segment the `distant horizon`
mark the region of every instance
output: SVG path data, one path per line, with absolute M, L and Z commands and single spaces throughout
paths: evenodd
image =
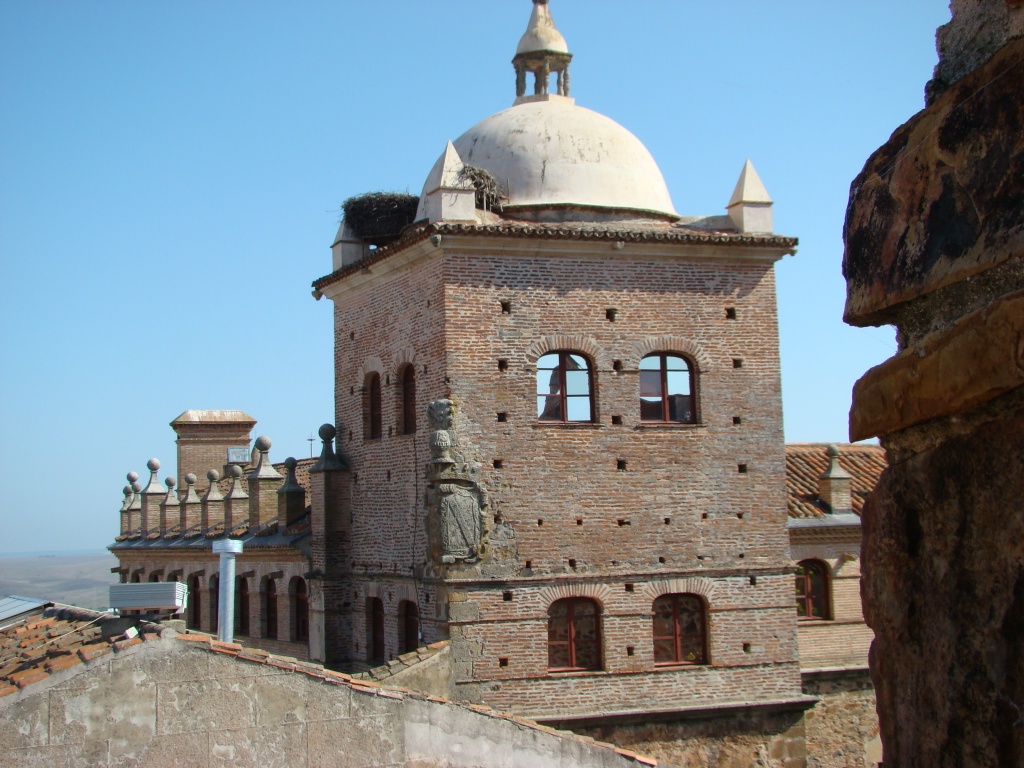
M 89 549 L 59 550 L 55 549 L 53 550 L 20 551 L 12 552 L 0 551 L 0 558 L 29 557 L 48 557 L 71 556 L 94 555 L 113 555 L 108 549 Z

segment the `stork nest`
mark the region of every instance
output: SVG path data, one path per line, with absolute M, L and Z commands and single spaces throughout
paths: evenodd
M 469 183 L 476 191 L 476 208 L 483 210 L 501 209 L 502 202 L 508 199 L 497 180 L 488 171 L 472 165 L 465 164 L 459 171 L 456 177 L 458 181 Z
M 414 221 L 420 197 L 406 193 L 372 192 L 347 198 L 342 204 L 344 219 L 357 237 L 373 246 L 382 246 L 394 241 L 399 237 L 403 229 Z

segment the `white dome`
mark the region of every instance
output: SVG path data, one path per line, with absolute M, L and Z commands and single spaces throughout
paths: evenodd
M 575 105 L 572 99 L 554 96 L 525 100 L 478 123 L 453 143 L 463 163 L 485 169 L 509 192 L 507 207 L 583 206 L 604 209 L 651 212 L 677 218 L 663 175 L 648 150 L 634 135 L 614 121 L 593 111 Z

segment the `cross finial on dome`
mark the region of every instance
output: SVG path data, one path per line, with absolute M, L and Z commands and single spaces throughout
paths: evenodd
M 548 0 L 533 0 L 533 8 L 527 29 L 519 42 L 513 62 L 516 73 L 516 91 L 517 99 L 526 96 L 526 72 L 534 73 L 534 96 L 548 95 L 550 75 L 554 71 L 557 75 L 557 93 L 561 96 L 569 96 L 569 74 L 568 69 L 572 56 L 564 38 L 555 26 L 548 4 Z

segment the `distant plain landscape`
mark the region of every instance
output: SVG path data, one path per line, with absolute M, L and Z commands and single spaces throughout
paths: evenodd
M 108 606 L 108 586 L 117 582 L 117 576 L 109 571 L 117 565 L 117 559 L 108 552 L 83 552 L 79 553 L 54 553 L 0 554 L 0 597 L 13 595 L 66 604 L 92 609 L 101 609 Z

